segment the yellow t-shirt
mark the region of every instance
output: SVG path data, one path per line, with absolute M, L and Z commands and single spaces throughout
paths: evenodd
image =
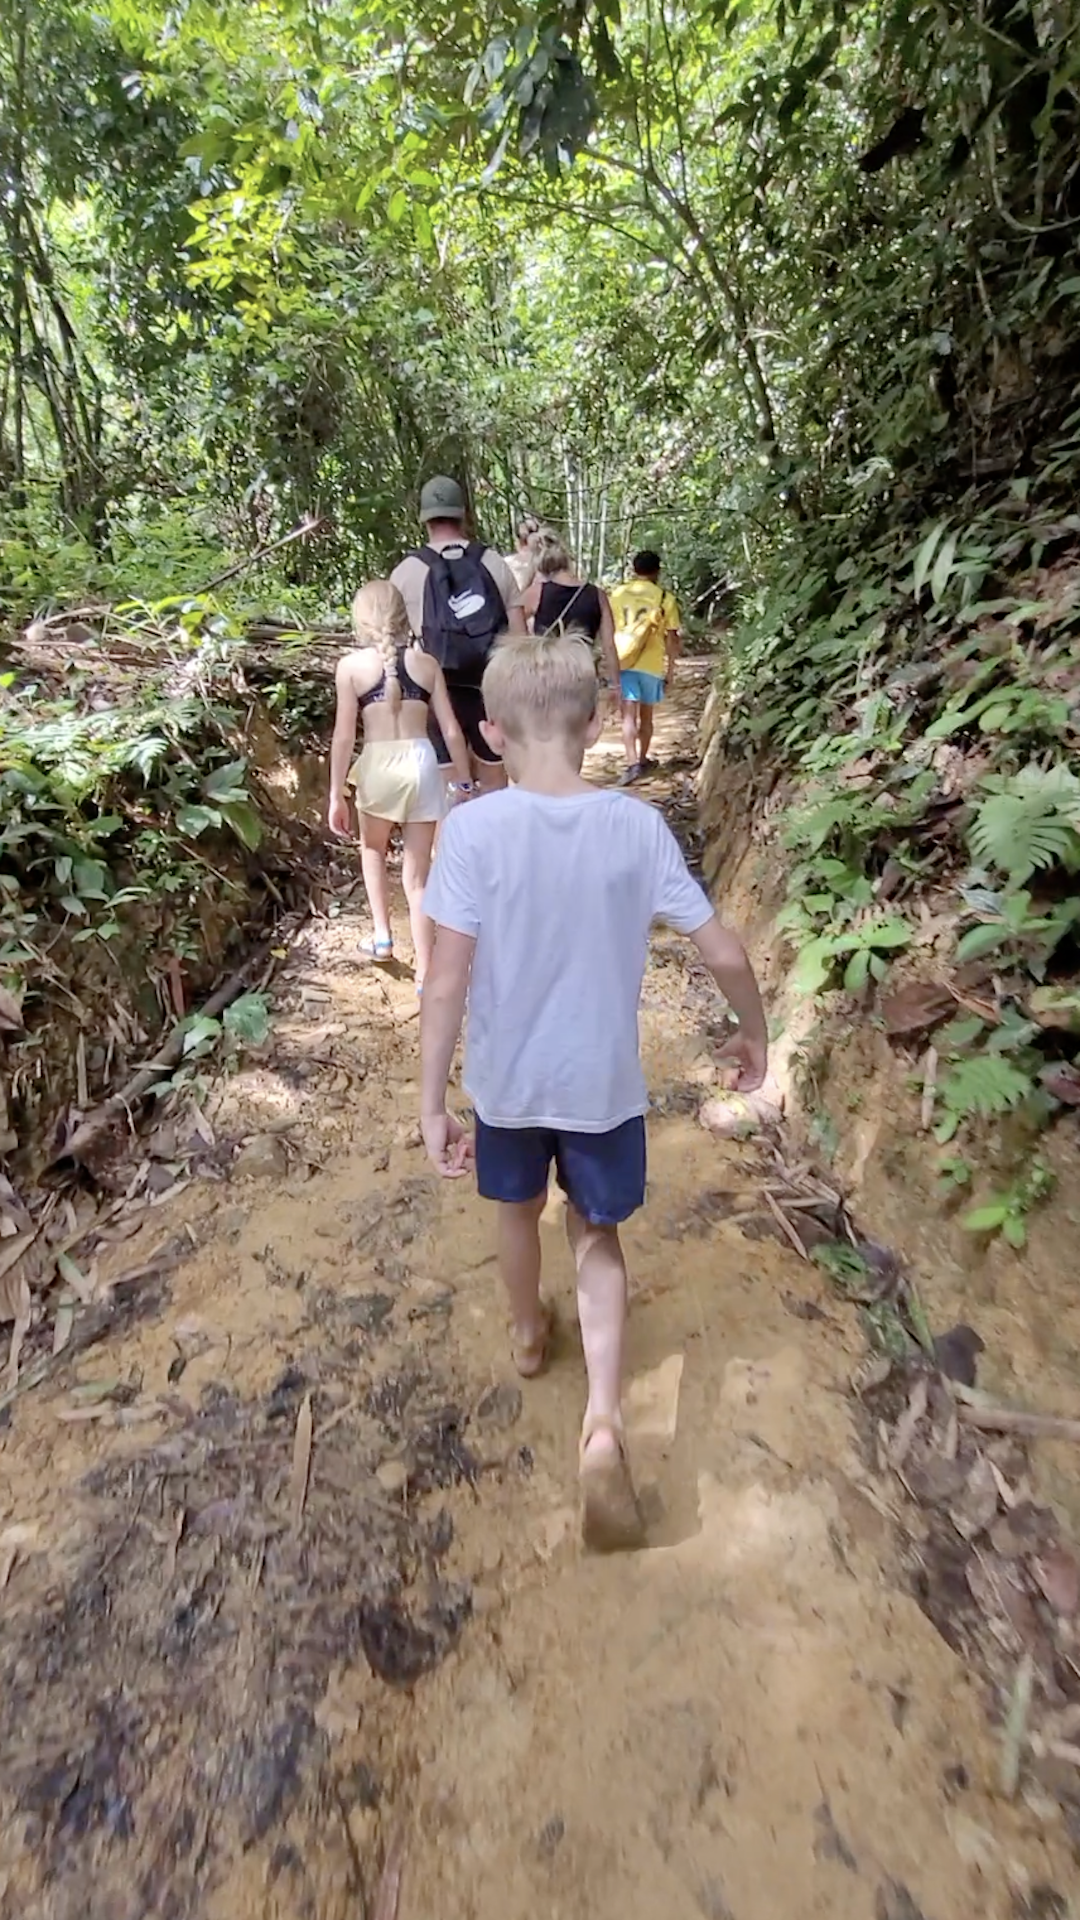
M 636 575 L 612 589 L 609 595 L 615 626 L 615 641 L 620 660 L 626 667 L 663 678 L 666 672 L 667 648 L 666 633 L 678 631 L 680 626 L 679 608 L 673 595 L 657 583 Z M 650 627 L 649 635 L 640 652 L 636 652 L 642 626 L 647 619 Z

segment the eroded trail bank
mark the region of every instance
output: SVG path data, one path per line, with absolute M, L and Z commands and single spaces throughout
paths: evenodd
M 439 1184 L 423 1163 L 415 1127 L 417 1018 L 410 976 L 371 972 L 355 957 L 365 920 L 353 893 L 335 917 L 311 923 L 279 975 L 272 1042 L 260 1064 L 219 1085 L 207 1106 L 204 1172 L 98 1251 L 101 1283 L 126 1275 L 100 1339 L 14 1406 L 0 1438 L 0 1584 L 4 1584 L 0 1913 L 55 1920 L 206 1916 L 208 1920 L 432 1920 L 657 1920 L 970 1920 L 1066 1915 L 1075 1870 L 1063 1807 L 1044 1794 L 1003 1803 L 982 1685 L 909 1596 L 887 1480 L 872 1467 L 847 1381 L 865 1349 L 855 1321 L 818 1273 L 766 1232 L 775 1162 L 752 1144 L 718 1143 L 696 1123 L 720 1009 L 686 946 L 664 935 L 654 942 L 641 1022 L 654 1111 L 649 1210 L 631 1226 L 630 1429 L 651 1526 L 649 1551 L 616 1561 L 584 1560 L 575 1544 L 575 1460 L 584 1384 L 558 1207 L 549 1208 L 544 1244 L 563 1326 L 551 1372 L 523 1389 L 510 1368 L 486 1213 L 472 1192 Z M 690 817 L 694 680 L 659 740 L 669 770 L 649 794 Z

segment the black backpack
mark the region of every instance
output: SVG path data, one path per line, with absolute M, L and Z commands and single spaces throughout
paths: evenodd
M 427 567 L 422 620 L 423 649 L 438 661 L 449 679 L 479 687 L 485 667 L 498 635 L 505 629 L 507 614 L 499 589 L 482 562 L 485 547 L 477 542 L 441 550 L 425 545 L 415 554 Z

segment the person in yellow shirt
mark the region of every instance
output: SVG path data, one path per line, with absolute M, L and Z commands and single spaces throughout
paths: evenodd
M 674 596 L 659 584 L 660 556 L 653 550 L 643 550 L 632 559 L 633 577 L 612 589 L 609 598 L 614 618 L 616 649 L 619 655 L 623 737 L 627 763 L 619 785 L 629 785 L 655 770 L 657 763 L 649 757 L 653 728 L 653 709 L 664 697 L 665 682 L 672 672 L 680 644 L 680 613 Z

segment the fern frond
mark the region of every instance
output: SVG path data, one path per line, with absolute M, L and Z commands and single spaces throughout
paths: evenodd
M 1061 865 L 1071 868 L 1080 863 L 1080 780 L 1061 764 L 1046 770 L 1032 764 L 1011 778 L 984 782 L 988 795 L 978 810 L 969 832 L 969 842 L 974 858 L 1005 873 L 1013 884 L 1020 884 L 1038 869 Z
M 1003 1112 L 1016 1105 L 1032 1090 L 1031 1077 L 1000 1056 L 984 1054 L 960 1061 L 940 1084 L 940 1096 L 945 1105 L 957 1113 L 990 1115 Z

